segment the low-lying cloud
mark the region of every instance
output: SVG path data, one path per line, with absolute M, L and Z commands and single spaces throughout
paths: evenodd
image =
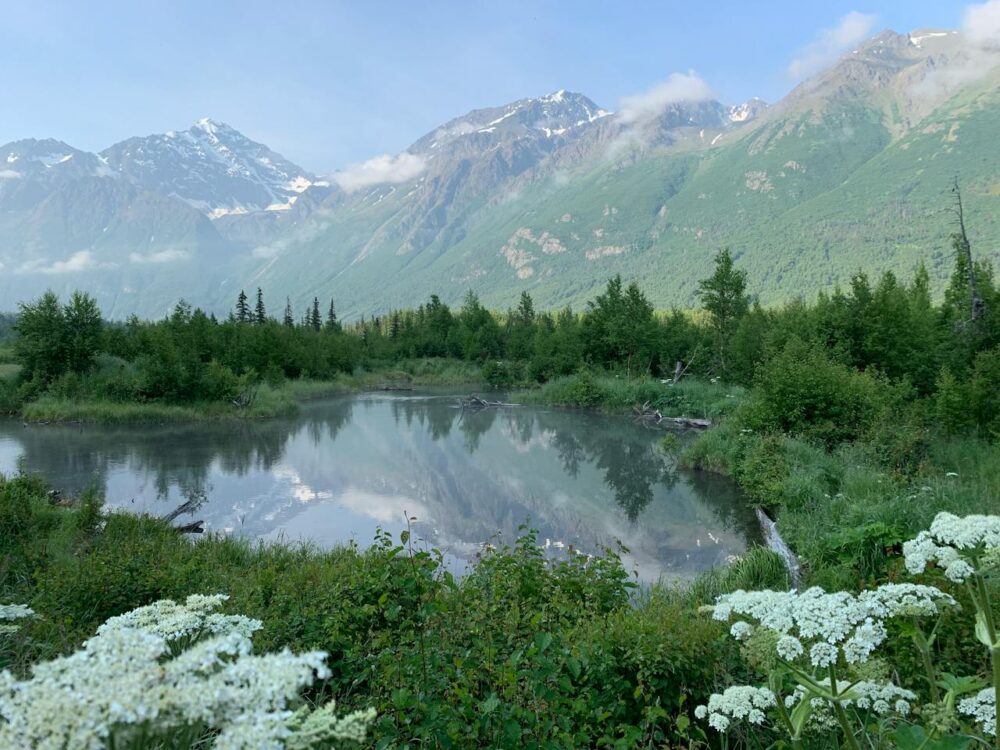
M 381 184 L 396 184 L 409 181 L 420 175 L 426 169 L 427 161 L 421 156 L 406 151 L 395 156 L 384 154 L 347 168 L 333 174 L 331 179 L 344 190 L 350 192 L 370 186 Z
M 983 77 L 1000 63 L 1000 0 L 989 0 L 982 3 L 967 5 L 964 10 L 961 32 L 964 43 L 960 51 L 948 65 L 931 70 L 926 77 L 911 90 L 911 94 L 917 99 L 926 99 L 932 102 L 946 98 L 959 88 Z
M 301 225 L 292 232 L 273 242 L 255 247 L 252 251 L 252 256 L 261 259 L 273 259 L 292 246 L 309 242 L 323 233 L 332 224 L 328 218 L 329 212 L 325 210 L 319 210 L 313 214 L 305 224 Z
M 38 259 L 24 263 L 17 269 L 21 273 L 62 274 L 77 273 L 106 266 L 98 263 L 91 251 L 78 251 L 65 260 L 58 260 L 50 262 L 44 259 Z
M 987 2 L 966 6 L 963 16 L 963 32 L 968 41 L 980 50 L 1000 50 L 1000 0 L 991 0 Z
M 623 97 L 620 102 L 618 116 L 622 122 L 628 124 L 652 119 L 661 114 L 671 105 L 681 102 L 695 102 L 709 100 L 714 96 L 711 87 L 692 70 L 687 73 L 673 73 L 665 80 L 655 85 L 643 93 Z
M 134 252 L 129 255 L 129 261 L 134 264 L 162 264 L 175 262 L 189 259 L 192 255 L 189 251 L 177 249 L 169 249 L 147 254 L 143 254 Z
M 5 169 L 0 169 L 0 180 L 7 179 L 16 179 L 22 177 L 21 173 L 13 170 Z
M 814 40 L 802 48 L 788 66 L 787 73 L 790 78 L 796 81 L 800 81 L 821 71 L 839 58 L 844 52 L 868 38 L 871 34 L 877 20 L 876 16 L 855 11 L 851 11 L 842 17 L 834 27 L 823 29 Z

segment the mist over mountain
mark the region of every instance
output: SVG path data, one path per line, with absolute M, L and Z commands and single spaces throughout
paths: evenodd
M 992 45 L 958 31 L 931 29 L 902 34 L 884 30 L 803 82 L 778 102 L 719 103 L 702 81 L 684 75 L 620 103 L 619 112 L 565 90 L 468 112 L 419 137 L 402 154 L 381 156 L 320 177 L 225 124 L 204 118 L 186 130 L 131 138 L 92 154 L 55 140 L 20 140 L 0 147 L 0 294 L 8 308 L 47 289 L 92 291 L 109 315 L 162 315 L 181 298 L 218 312 L 227 312 L 240 288 L 262 287 L 274 305 L 287 296 L 300 308 L 315 297 L 336 299 L 342 315 L 374 314 L 419 303 L 433 292 L 452 303 L 471 288 L 490 306 L 506 307 L 525 289 L 540 307 L 578 305 L 615 273 L 640 280 L 658 306 L 694 304 L 696 285 L 721 247 L 732 247 L 766 303 L 845 283 L 855 271 L 909 273 L 923 261 L 939 289 L 950 272 L 948 191 L 955 176 L 961 178 L 974 243 L 985 257 L 998 258 L 1000 175 L 1000 56 Z

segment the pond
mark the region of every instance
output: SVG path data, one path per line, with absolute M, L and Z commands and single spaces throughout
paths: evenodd
M 571 547 L 590 555 L 623 544 L 625 565 L 644 582 L 690 576 L 742 553 L 761 533 L 737 488 L 725 478 L 681 469 L 656 445 L 663 433 L 641 426 L 629 418 L 528 407 L 462 411 L 454 394 L 402 392 L 342 396 L 306 403 L 296 417 L 252 422 L 205 422 L 174 425 L 24 425 L 16 421 L 0 421 L 0 473 L 36 472 L 69 496 L 96 485 L 110 506 L 165 516 L 186 502 L 189 509 L 175 523 L 203 519 L 206 530 L 266 540 L 309 541 L 326 547 L 350 541 L 369 545 L 380 528 L 398 536 L 411 516 L 414 536 L 446 553 L 449 565 L 460 572 L 488 543 L 514 542 L 525 523 L 538 530 L 539 543 L 558 556 Z

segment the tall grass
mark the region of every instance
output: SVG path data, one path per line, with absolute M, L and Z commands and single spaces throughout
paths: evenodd
M 744 396 L 744 389 L 738 386 L 730 386 L 690 379 L 676 384 L 649 377 L 630 379 L 608 375 L 599 375 L 584 372 L 553 380 L 532 391 L 519 394 L 519 398 L 528 403 L 583 408 L 595 408 L 610 412 L 629 412 L 637 405 L 648 404 L 649 408 L 660 411 L 664 416 L 681 416 L 716 419 L 732 412 Z

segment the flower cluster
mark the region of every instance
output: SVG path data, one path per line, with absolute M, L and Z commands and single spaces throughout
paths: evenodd
M 911 703 L 918 698 L 915 693 L 890 683 L 881 683 L 864 680 L 852 683 L 846 680 L 837 680 L 837 702 L 845 708 L 853 706 L 862 711 L 869 711 L 881 717 L 892 715 L 907 716 L 911 710 Z M 832 709 L 832 702 L 828 697 L 818 696 L 799 684 L 784 700 L 785 706 L 791 710 L 803 700 L 807 700 L 812 704 L 809 722 L 814 729 L 825 730 L 834 728 L 836 724 Z M 823 680 L 816 680 L 817 686 L 825 693 L 831 694 L 832 681 L 828 678 Z
M 973 721 L 980 726 L 984 734 L 995 737 L 997 732 L 996 715 L 996 696 L 995 689 L 991 687 L 982 690 L 975 696 L 961 700 L 958 705 L 959 712 L 972 717 Z
M 709 725 L 720 732 L 726 732 L 732 721 L 745 721 L 758 726 L 762 725 L 766 718 L 765 710 L 776 705 L 776 697 L 770 689 L 747 686 L 731 686 L 721 694 L 714 694 L 710 696 L 708 704 L 695 707 L 696 718 L 703 719 L 707 716 Z
M 928 530 L 920 532 L 916 538 L 903 544 L 903 549 L 906 567 L 911 574 L 921 574 L 930 563 L 935 563 L 944 570 L 946 577 L 955 582 L 964 582 L 973 574 L 975 569 L 969 559 L 970 555 L 991 554 L 1000 548 L 1000 516 L 972 515 L 961 517 L 943 511 L 937 515 Z
M 10 622 L 33 616 L 34 611 L 25 605 L 17 604 L 0 604 L 0 635 L 5 635 L 13 633 L 18 630 L 18 626 Z
M 250 635 L 261 627 L 259 621 L 212 612 L 226 597 L 191 597 L 182 605 L 166 600 L 109 620 L 74 654 L 35 665 L 30 679 L 18 682 L 7 672 L 0 674 L 0 747 L 100 749 L 112 744 L 126 744 L 140 732 L 152 732 L 168 747 L 171 733 L 194 727 L 207 727 L 216 747 L 232 750 L 304 748 L 319 742 L 360 739 L 375 715 L 368 711 L 337 718 L 331 704 L 313 712 L 292 710 L 300 703 L 300 691 L 317 679 L 329 676 L 323 652 L 253 654 Z
M 934 615 L 944 606 L 955 605 L 954 599 L 936 588 L 911 584 L 890 584 L 856 596 L 846 592 L 827 593 L 816 586 L 803 592 L 739 591 L 719 597 L 712 611 L 715 620 L 728 621 L 735 615 L 747 618 L 779 634 L 775 649 L 783 660 L 792 661 L 808 652 L 810 662 L 816 667 L 825 667 L 836 663 L 841 654 L 848 664 L 867 662 L 872 653 L 887 637 L 884 619 L 905 615 Z M 740 640 L 751 634 L 749 625 L 740 620 L 732 626 L 731 633 Z

